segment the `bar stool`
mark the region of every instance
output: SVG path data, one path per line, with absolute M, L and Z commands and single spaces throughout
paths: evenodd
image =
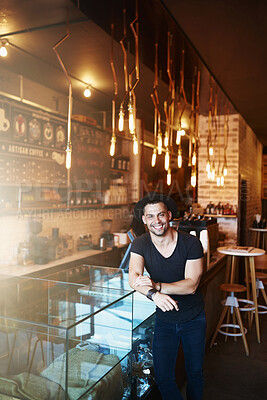
M 214 343 L 218 333 L 220 333 L 226 336 L 231 336 L 235 338 L 242 336 L 243 343 L 245 348 L 246 355 L 249 355 L 249 351 L 248 344 L 246 338 L 247 329 L 243 325 L 243 324 L 239 309 L 239 303 L 235 293 L 239 293 L 244 292 L 248 289 L 243 285 L 225 283 L 220 285 L 220 290 L 231 293 L 227 297 L 223 302 L 224 306 L 218 323 L 210 345 L 210 349 Z M 231 324 L 227 316 L 227 322 L 223 323 L 225 317 L 227 312 L 231 314 L 232 318 L 232 322 Z M 229 328 L 233 328 L 234 332 L 229 332 Z M 254 307 L 254 303 L 251 301 L 249 303 Z M 236 329 L 239 329 L 239 332 L 236 332 Z M 236 323 L 236 317 L 238 323 Z
M 227 270 L 230 270 L 229 265 L 231 269 L 230 283 L 234 283 L 235 275 L 234 277 L 235 265 L 237 257 L 245 257 L 246 270 L 250 269 L 252 290 L 252 299 L 250 299 L 250 294 L 248 280 L 247 281 L 247 300 L 252 300 L 254 304 L 255 310 L 255 319 L 257 339 L 260 344 L 260 330 L 258 310 L 257 295 L 256 283 L 255 270 L 255 265 L 254 260 L 256 257 L 264 255 L 265 251 L 262 249 L 255 248 L 251 248 L 245 252 L 244 247 L 240 246 L 232 246 L 226 247 L 220 247 L 216 250 L 220 253 L 228 256 L 228 266 Z M 248 273 L 245 274 L 248 276 Z

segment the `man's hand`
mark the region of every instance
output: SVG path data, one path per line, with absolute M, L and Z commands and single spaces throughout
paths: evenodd
M 174 309 L 179 312 L 179 308 L 177 302 L 167 295 L 159 292 L 156 292 L 153 297 L 153 300 L 156 305 L 164 312 L 173 310 Z
M 160 284 L 155 283 L 149 276 L 145 275 L 139 275 L 134 283 L 134 286 L 148 286 L 155 289 L 160 290 Z

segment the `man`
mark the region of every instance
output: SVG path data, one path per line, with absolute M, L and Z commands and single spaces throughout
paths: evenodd
M 187 400 L 202 400 L 203 386 L 203 373 L 202 369 L 205 349 L 205 342 L 206 322 L 204 310 L 204 303 L 202 295 L 198 288 L 203 269 L 203 250 L 198 237 L 171 229 L 169 222 L 177 213 L 176 203 L 168 196 L 152 192 L 136 204 L 134 211 L 136 217 L 143 221 L 147 228 L 148 232 L 137 238 L 132 242 L 129 269 L 129 280 L 130 286 L 156 303 L 156 318 L 153 345 L 153 355 L 155 378 L 163 400 L 183 400 L 175 379 L 175 368 L 178 349 L 181 341 L 183 349 L 187 379 Z M 143 276 L 145 267 L 150 276 Z

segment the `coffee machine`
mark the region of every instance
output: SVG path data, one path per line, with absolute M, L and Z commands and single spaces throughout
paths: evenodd
M 112 219 L 105 219 L 101 221 L 103 233 L 101 234 L 100 241 L 101 244 L 101 238 L 103 242 L 103 238 L 107 247 L 113 247 L 114 245 L 114 235 L 111 233 Z

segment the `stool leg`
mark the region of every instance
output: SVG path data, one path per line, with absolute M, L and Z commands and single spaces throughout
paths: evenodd
M 236 316 L 234 312 L 233 313 L 233 324 L 236 325 Z M 237 337 L 235 335 L 234 337 L 234 341 L 236 342 L 237 341 Z M 237 331 L 235 327 L 233 330 L 236 335 Z
M 242 334 L 242 338 L 246 353 L 247 357 L 249 354 L 249 350 L 247 342 L 243 325 L 239 309 L 235 307 L 234 308 L 237 318 L 238 322 Z
M 226 324 L 229 324 L 230 322 L 231 309 L 229 306 L 227 313 L 226 320 Z M 227 334 L 225 337 L 225 343 L 227 342 L 228 338 Z M 226 327 L 226 333 L 228 333 L 229 329 L 230 328 Z
M 263 297 L 266 305 L 267 305 L 267 296 L 264 288 L 262 289 L 260 289 Z
M 245 256 L 245 277 L 246 281 L 247 295 L 247 300 L 250 300 L 250 292 L 249 275 L 249 261 Z
M 259 323 L 258 306 L 256 288 L 256 283 L 255 270 L 254 257 L 249 257 L 249 261 L 251 277 L 252 289 L 252 299 L 254 303 L 255 309 L 255 318 L 257 337 L 258 343 L 260 343 L 260 328 Z
M 228 310 L 231 307 L 227 306 L 224 306 L 223 310 L 220 317 L 219 321 L 216 328 L 215 332 L 211 341 L 210 348 L 212 348 L 221 325 L 222 325 L 222 323 Z
M 236 256 L 232 256 L 232 266 L 231 270 L 230 283 L 234 283 L 235 282 L 236 268 L 236 264 L 237 260 Z
M 231 261 L 231 257 L 229 255 L 227 258 L 226 270 L 225 275 L 225 283 L 229 283 L 230 282 L 229 278 L 230 279 Z M 225 296 L 226 298 L 227 294 L 225 291 Z

